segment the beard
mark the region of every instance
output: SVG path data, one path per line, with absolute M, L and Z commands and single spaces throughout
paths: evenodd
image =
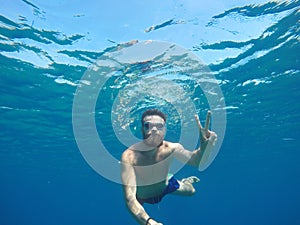
M 145 134 L 143 135 L 144 139 L 144 143 L 152 147 L 156 147 L 160 145 L 163 142 L 164 136 L 163 136 L 159 134 Z

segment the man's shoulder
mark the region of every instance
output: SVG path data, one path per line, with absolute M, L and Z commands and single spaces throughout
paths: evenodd
M 137 157 L 137 155 L 139 152 L 140 151 L 135 151 L 139 148 L 140 144 L 141 143 L 137 143 L 133 145 L 126 149 L 122 154 L 122 161 L 125 162 L 129 163 L 133 163 Z
M 165 146 L 166 146 L 171 149 L 176 149 L 181 146 L 181 144 L 176 142 L 164 141 Z
M 133 157 L 134 153 L 135 154 L 133 150 L 131 150 L 133 149 L 129 147 L 129 148 L 125 150 L 122 154 L 122 161 L 125 160 L 129 159 L 129 158 Z
M 164 141 L 162 148 L 162 151 L 167 154 L 174 153 L 172 152 L 176 151 L 182 147 L 183 146 L 179 143 L 167 141 Z

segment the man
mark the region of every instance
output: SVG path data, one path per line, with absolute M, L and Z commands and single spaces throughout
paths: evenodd
M 208 130 L 211 114 L 210 110 L 207 114 L 206 123 L 204 129 L 201 124 L 197 115 L 196 120 L 199 128 L 201 145 L 199 149 L 192 151 L 186 150 L 181 144 L 169 142 L 164 140 L 166 129 L 166 116 L 160 111 L 156 109 L 151 109 L 144 112 L 142 116 L 142 127 L 143 141 L 133 145 L 123 152 L 121 161 L 122 163 L 122 178 L 125 201 L 129 210 L 138 223 L 142 225 L 163 225 L 148 215 L 143 206 L 144 203 L 154 204 L 160 202 L 165 195 L 170 193 L 175 194 L 189 196 L 196 193 L 192 183 L 200 181 L 197 177 L 192 176 L 181 180 L 177 180 L 173 177 L 168 176 L 169 169 L 173 158 L 193 166 L 198 167 L 204 153 L 207 149 L 208 145 L 213 146 L 217 138 L 216 133 Z

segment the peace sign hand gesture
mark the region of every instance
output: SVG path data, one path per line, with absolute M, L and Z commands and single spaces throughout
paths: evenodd
M 203 128 L 199 119 L 198 115 L 195 115 L 195 118 L 199 129 L 200 141 L 201 147 L 204 151 L 208 143 L 213 146 L 214 146 L 216 141 L 217 141 L 217 134 L 214 132 L 209 130 L 209 128 L 211 117 L 211 111 L 208 111 L 207 113 L 205 127 Z

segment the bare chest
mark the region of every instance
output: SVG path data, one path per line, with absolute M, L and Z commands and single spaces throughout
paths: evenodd
M 163 184 L 166 180 L 169 170 L 172 159 L 170 152 L 164 151 L 162 151 L 157 154 L 153 155 L 148 155 L 142 154 L 138 159 L 135 166 L 134 166 L 137 184 L 139 186 L 144 186 L 151 185 L 163 182 Z

